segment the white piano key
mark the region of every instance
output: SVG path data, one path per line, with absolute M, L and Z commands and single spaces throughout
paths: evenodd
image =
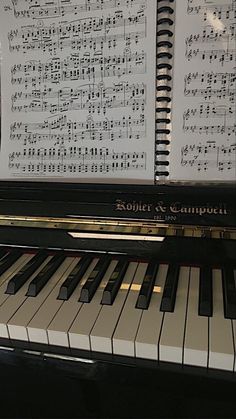
M 11 339 L 16 339 L 28 341 L 28 328 L 35 329 L 39 329 L 38 334 L 42 339 L 38 342 L 47 343 L 47 337 L 46 330 L 42 327 L 45 323 L 49 324 L 53 315 L 63 302 L 56 299 L 59 291 L 58 287 L 52 288 L 51 279 L 45 288 L 45 292 L 41 291 L 37 297 L 28 297 L 8 322 L 8 328 Z M 73 258 L 71 257 L 64 261 L 54 275 L 55 275 L 55 282 L 56 278 L 60 279 L 59 283 L 61 283 L 70 272 L 78 260 L 78 258 Z M 44 267 L 51 258 L 45 261 L 41 266 L 38 272 Z M 52 290 L 50 294 L 48 293 Z
M 221 270 L 217 269 L 213 269 L 213 315 L 209 321 L 209 367 L 214 368 L 228 370 L 233 370 L 234 362 L 234 348 L 233 337 L 232 320 L 224 318 L 223 299 L 222 279 L 222 275 Z
M 131 284 L 136 270 L 138 265 L 138 262 L 131 262 L 128 267 L 123 280 L 120 288 L 112 305 L 103 305 L 95 324 L 92 330 L 90 335 L 91 345 L 91 349 L 95 351 L 107 353 L 112 353 L 112 337 L 118 320 Z
M 145 274 L 148 264 L 146 263 L 140 263 L 137 269 L 127 297 L 126 301 L 119 320 L 113 336 L 113 350 L 114 354 L 130 356 L 135 357 L 135 339 L 137 332 L 142 313 L 142 310 L 135 307 L 139 293 Z
M 90 274 L 96 265 L 98 258 L 94 258 L 88 268 L 80 282 L 77 286 L 73 293 L 68 300 L 64 301 L 60 308 L 51 322 L 48 326 L 47 331 L 48 338 L 49 344 L 54 345 L 61 346 L 69 348 L 69 343 L 68 332 L 75 318 L 83 305 L 84 304 L 78 301 L 80 295 L 81 289 L 88 278 Z
M 102 295 L 104 289 L 114 269 L 117 264 L 117 260 L 112 260 L 97 290 L 90 303 L 84 303 L 74 321 L 69 331 L 69 337 L 70 347 L 80 349 L 89 350 L 91 349 L 90 340 L 90 333 L 92 329 L 102 307 L 101 303 Z
M 70 266 L 74 259 L 73 257 L 67 257 L 62 263 L 44 287 L 36 297 L 31 297 L 34 301 L 37 308 L 35 311 L 33 307 L 33 303 L 28 303 L 31 310 L 31 318 L 28 318 L 28 324 L 23 326 L 27 328 L 26 334 L 28 334 L 28 338 L 30 342 L 43 343 L 47 343 L 47 340 L 45 340 L 45 333 L 41 330 L 34 326 L 33 321 L 36 311 L 38 311 L 44 302 L 53 290 L 61 280 L 64 281 L 68 271 L 70 271 Z M 26 306 L 23 313 L 23 317 L 27 310 Z
M 183 347 L 185 324 L 186 309 L 187 305 L 188 288 L 190 269 L 189 267 L 181 267 L 179 273 L 179 278 L 174 312 L 165 312 L 163 322 L 161 334 L 159 344 L 159 359 L 163 361 L 173 362 L 178 363 L 182 363 L 183 351 Z
M 7 294 L 6 293 L 7 297 L 0 307 L 0 337 L 9 338 L 9 332 L 7 327 L 7 323 L 17 310 L 23 303 L 27 297 L 25 295 L 27 291 L 29 283 L 34 277 L 40 269 L 40 268 L 33 274 L 32 274 L 25 284 L 20 288 L 16 294 L 12 295 Z M 25 261 L 27 263 L 33 256 L 34 255 L 30 255 Z M 4 291 L 5 293 L 5 288 Z
M 168 265 L 161 264 L 158 269 L 154 288 L 153 292 L 148 309 L 143 311 L 137 335 L 135 341 L 135 345 L 136 357 L 158 360 L 158 342 L 164 313 L 160 311 L 160 305 L 164 286 L 168 268 Z
M 199 282 L 200 280 L 200 268 L 190 268 L 190 280 L 188 302 L 186 321 L 185 333 L 184 348 L 184 364 L 198 366 L 207 367 L 208 359 L 208 317 L 198 315 Z

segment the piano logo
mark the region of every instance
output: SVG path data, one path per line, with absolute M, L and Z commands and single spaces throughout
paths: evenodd
M 180 202 L 165 203 L 164 201 L 160 201 L 156 203 L 149 203 L 141 201 L 126 201 L 118 199 L 115 202 L 115 210 L 135 213 L 148 213 L 152 212 L 156 214 L 180 214 L 184 215 L 185 214 L 201 216 L 208 215 L 228 215 L 226 204 L 222 203 L 218 205 L 211 205 L 207 202 L 206 205 L 198 206 L 194 206 L 183 204 Z
M 144 203 L 141 201 L 135 201 L 129 202 L 118 199 L 115 203 L 116 207 L 116 211 L 129 211 L 137 213 L 138 212 L 151 212 L 153 209 L 153 204 L 148 203 Z
M 209 204 L 207 204 L 203 206 L 190 206 L 184 205 L 179 202 L 175 202 L 170 205 L 170 212 L 176 214 L 180 213 L 183 214 L 197 215 L 201 216 L 206 215 L 227 215 L 228 213 L 227 209 L 225 204 L 220 204 L 216 206 L 213 206 Z

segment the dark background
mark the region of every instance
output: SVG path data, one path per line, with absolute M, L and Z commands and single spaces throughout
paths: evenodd
M 30 356 L 18 356 L 9 352 L 0 350 L 0 418 L 146 418 L 236 418 L 236 381 L 232 381 L 231 375 L 226 379 L 223 375 L 212 377 L 207 374 L 201 374 L 196 370 L 194 374 L 181 372 L 180 368 L 175 371 L 159 368 L 154 369 L 145 367 L 119 365 L 99 362 L 91 364 L 44 359 Z

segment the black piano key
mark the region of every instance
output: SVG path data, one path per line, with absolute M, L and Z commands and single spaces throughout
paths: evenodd
M 224 314 L 225 318 L 234 319 L 236 319 L 236 284 L 235 273 L 232 267 L 224 267 L 222 270 L 222 282 L 223 288 L 224 310 Z
M 155 261 L 151 261 L 148 266 L 146 271 L 142 285 L 139 294 L 136 305 L 135 307 L 141 309 L 148 309 L 155 282 L 157 272 L 159 264 Z
M 101 304 L 108 305 L 112 305 L 119 290 L 121 284 L 123 280 L 124 276 L 129 264 L 128 260 L 126 258 L 122 258 L 117 264 L 103 292 L 102 301 L 101 299 Z
M 40 266 L 46 259 L 48 255 L 45 251 L 41 251 L 37 254 L 27 263 L 14 275 L 8 283 L 6 291 L 6 294 L 10 294 L 12 295 L 16 293 L 25 283 L 30 277 Z
M 97 263 L 95 267 L 91 273 L 90 274 L 86 282 L 82 288 L 81 291 L 79 300 L 80 302 L 89 303 L 91 300 L 104 275 L 105 275 L 107 269 L 109 265 L 111 260 L 108 256 L 103 256 Z
M 200 269 L 199 295 L 199 299 L 198 314 L 201 316 L 206 316 L 211 317 L 213 312 L 213 307 L 212 286 L 212 270 L 209 266 L 205 266 Z
M 171 264 L 168 269 L 162 298 L 161 303 L 160 310 L 166 312 L 173 312 L 175 304 L 177 287 L 178 283 L 179 275 L 179 265 L 173 264 Z
M 23 254 L 22 251 L 18 250 L 14 250 L 4 256 L 0 261 L 0 275 L 1 275 L 11 267 L 20 257 Z
M 86 271 L 94 258 L 91 256 L 83 256 L 79 261 L 69 275 L 62 285 L 61 285 L 58 297 L 59 300 L 68 300 Z
M 66 257 L 64 253 L 60 253 L 53 256 L 53 257 L 44 267 L 39 273 L 31 282 L 29 285 L 28 290 L 26 294 L 27 296 L 36 297 L 41 290 L 46 284 L 59 267 Z

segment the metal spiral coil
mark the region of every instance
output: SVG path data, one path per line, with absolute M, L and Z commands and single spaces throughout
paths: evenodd
M 169 154 L 170 134 L 171 110 L 172 71 L 173 47 L 174 4 L 174 0 L 157 0 L 157 50 L 156 54 L 157 60 L 157 82 L 156 91 L 157 95 L 156 100 L 156 159 L 155 164 L 156 168 L 155 172 L 156 180 L 163 180 L 170 175 L 168 169 L 169 163 L 168 158 Z

